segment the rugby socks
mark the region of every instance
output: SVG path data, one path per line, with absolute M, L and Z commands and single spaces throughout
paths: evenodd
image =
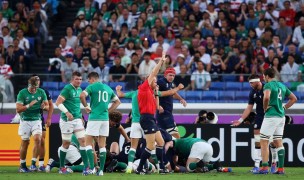
M 39 167 L 44 166 L 44 158 L 39 158 Z
M 270 148 L 272 156 L 272 163 L 276 163 L 277 161 L 277 153 L 276 148 L 271 145 L 270 144 Z
M 261 157 L 261 148 L 259 147 L 255 147 L 254 152 L 254 157 L 255 155 L 254 159 L 255 165 L 253 166 L 257 167 L 260 167 Z
M 80 154 L 85 168 L 89 167 L 88 160 L 87 152 L 86 151 L 86 147 L 84 147 L 80 146 L 79 149 Z
M 268 169 L 268 165 L 269 167 L 268 162 L 262 162 L 262 168 L 264 169 Z
M 161 169 L 165 169 L 165 167 L 163 161 L 163 146 L 156 146 L 156 154 L 159 161 L 160 170 Z
M 284 166 L 285 151 L 284 147 L 283 146 L 278 148 L 277 147 L 278 161 L 278 168 L 283 168 Z
M 127 168 L 127 164 L 122 162 L 118 162 L 115 168 L 118 170 L 123 171 L 125 171 Z
M 26 160 L 24 159 L 25 160 L 20 159 L 20 167 L 22 168 L 26 168 Z
M 193 162 L 189 164 L 189 169 L 191 170 L 195 170 L 197 167 L 197 163 L 195 162 Z
M 214 169 L 215 169 L 215 168 L 213 164 L 206 164 L 206 166 L 208 169 L 210 171 Z
M 100 157 L 99 155 L 100 159 L 100 170 L 102 170 L 103 172 L 106 158 L 106 148 L 104 147 L 105 148 L 101 148 L 99 149 Z
M 145 148 L 145 149 L 141 155 L 140 160 L 139 166 L 138 166 L 137 170 L 138 172 L 142 171 L 144 165 L 147 161 L 147 160 L 151 155 L 151 150 L 147 148 Z
M 65 148 L 61 146 L 59 156 L 60 154 L 60 168 L 63 167 L 65 167 L 65 160 L 67 152 L 68 149 L 65 149 Z
M 128 167 L 132 167 L 133 162 L 134 162 L 136 151 L 136 149 L 132 148 L 131 147 L 128 153 Z
M 70 169 L 74 170 L 72 171 L 75 172 L 82 172 L 84 168 L 84 165 L 74 165 L 69 167 L 71 168 Z
M 156 155 L 156 150 L 152 150 L 151 153 L 151 158 L 152 158 L 157 169 L 158 171 L 160 169 L 158 159 Z
M 91 145 L 87 145 L 89 146 L 86 146 L 86 151 L 88 159 L 90 169 L 94 169 L 94 157 L 93 150 Z
M 36 165 L 37 158 L 32 158 L 31 163 L 31 165 L 37 166 Z

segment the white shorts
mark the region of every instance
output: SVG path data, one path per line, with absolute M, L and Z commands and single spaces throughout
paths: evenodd
M 132 123 L 131 126 L 130 138 L 142 138 L 144 134 L 144 133 L 140 125 L 140 123 Z
M 73 164 L 81 158 L 80 152 L 78 150 L 75 146 L 71 145 L 69 145 L 69 148 L 68 148 L 65 160 L 65 164 L 69 164 L 67 163 Z M 60 146 L 58 149 L 58 157 L 60 157 Z
M 82 120 L 83 119 L 75 119 L 71 121 L 65 121 L 60 118 L 60 122 L 59 122 L 61 133 L 62 134 L 70 134 L 76 132 L 74 131 L 84 130 L 84 126 Z
M 197 142 L 195 143 L 194 143 L 191 149 L 191 151 L 188 158 L 196 158 L 200 160 L 203 160 L 203 162 L 210 162 L 211 159 L 213 154 L 213 149 L 211 145 L 206 142 Z
M 18 128 L 18 133 L 24 141 L 29 139 L 31 135 L 40 134 L 42 134 L 42 129 L 41 120 L 32 121 L 28 121 L 20 120 L 19 129 Z
M 101 136 L 108 137 L 109 135 L 109 121 L 91 121 L 89 120 L 87 124 L 86 133 L 86 135 L 93 136 Z
M 138 159 L 134 161 L 132 165 L 132 169 L 134 173 L 135 172 L 139 165 L 140 161 L 140 159 Z M 156 172 L 156 169 L 154 165 L 147 160 L 147 161 L 149 165 L 149 168 L 151 165 L 152 169 L 148 172 Z
M 261 137 L 261 139 L 269 139 L 270 136 L 273 136 L 273 139 L 282 139 L 284 130 L 285 122 L 285 117 L 272 117 L 270 118 L 264 118 L 260 131 Z M 265 138 L 265 136 L 268 136 L 268 138 Z

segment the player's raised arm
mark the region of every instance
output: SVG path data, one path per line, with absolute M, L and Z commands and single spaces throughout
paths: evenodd
M 155 67 L 153 69 L 151 73 L 148 77 L 148 84 L 150 85 L 153 80 L 157 75 L 158 74 L 160 69 L 162 65 L 165 61 L 166 57 L 164 56 L 166 56 L 166 52 L 164 51 L 163 51 L 161 60 L 159 60 L 159 61 Z
M 119 85 L 117 86 L 116 87 L 116 93 L 119 98 L 122 98 L 126 95 L 121 91 L 122 87 L 122 86 Z

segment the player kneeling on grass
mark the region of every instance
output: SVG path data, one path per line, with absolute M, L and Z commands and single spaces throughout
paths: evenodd
M 201 139 L 197 138 L 182 138 L 180 139 L 176 139 L 172 141 L 166 145 L 166 150 L 170 148 L 173 148 L 173 154 L 177 156 L 179 160 L 185 159 L 186 163 L 186 171 L 189 172 L 207 172 L 211 170 L 215 169 L 219 171 L 223 171 L 223 169 L 218 161 L 213 164 L 209 163 L 211 158 L 213 154 L 213 150 L 212 146 L 205 141 Z M 168 156 L 170 157 L 166 157 L 169 159 L 172 169 L 176 169 L 174 171 L 185 172 L 185 168 L 183 168 L 180 166 L 176 167 L 172 167 L 176 165 L 177 164 L 172 162 L 172 157 Z
M 20 113 L 21 119 L 19 127 L 18 133 L 21 137 L 22 141 L 21 140 L 20 155 L 20 165 L 19 172 L 23 173 L 37 170 L 36 163 L 37 158 L 39 154 L 39 147 L 41 142 L 42 130 L 40 109 L 48 110 L 49 106 L 45 92 L 39 88 L 39 78 L 35 77 L 31 77 L 28 81 L 28 87 L 23 89 L 18 93 L 16 105 L 16 109 L 17 113 Z M 34 143 L 32 163 L 30 169 L 27 168 L 26 163 L 26 156 L 31 134 L 34 139 Z
M 82 172 L 84 168 L 83 161 L 81 157 L 81 155 L 79 151 L 80 145 L 78 140 L 74 134 L 72 136 L 71 142 L 67 151 L 66 157 L 65 158 L 64 163 L 68 172 L 70 173 L 75 172 Z M 60 168 L 60 162 L 56 162 L 53 158 L 49 159 L 48 163 L 45 169 L 46 172 L 50 172 L 52 168 L 56 167 L 59 168 Z M 95 163 L 96 165 L 97 163 L 96 153 L 94 157 Z M 58 150 L 58 155 L 60 158 L 60 148 L 62 147 L 59 147 Z

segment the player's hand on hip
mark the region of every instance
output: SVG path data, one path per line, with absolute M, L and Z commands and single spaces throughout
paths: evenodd
M 158 108 L 160 114 L 165 112 L 164 111 L 164 110 L 162 106 L 159 106 L 159 110 Z
M 86 106 L 85 109 L 86 113 L 90 114 L 89 113 L 91 112 L 91 108 L 88 106 Z
M 40 107 L 43 111 L 45 107 L 45 104 L 43 102 Z
M 232 120 L 232 125 L 230 126 L 238 126 L 242 123 L 238 120 L 234 120 L 233 122 Z
M 69 112 L 67 112 L 66 115 L 69 121 L 72 121 L 74 119 L 73 115 Z
M 178 86 L 178 87 L 180 90 L 184 88 L 184 85 L 180 83 Z
M 51 120 L 52 119 L 48 118 L 46 120 L 46 127 L 50 127 L 51 125 Z

